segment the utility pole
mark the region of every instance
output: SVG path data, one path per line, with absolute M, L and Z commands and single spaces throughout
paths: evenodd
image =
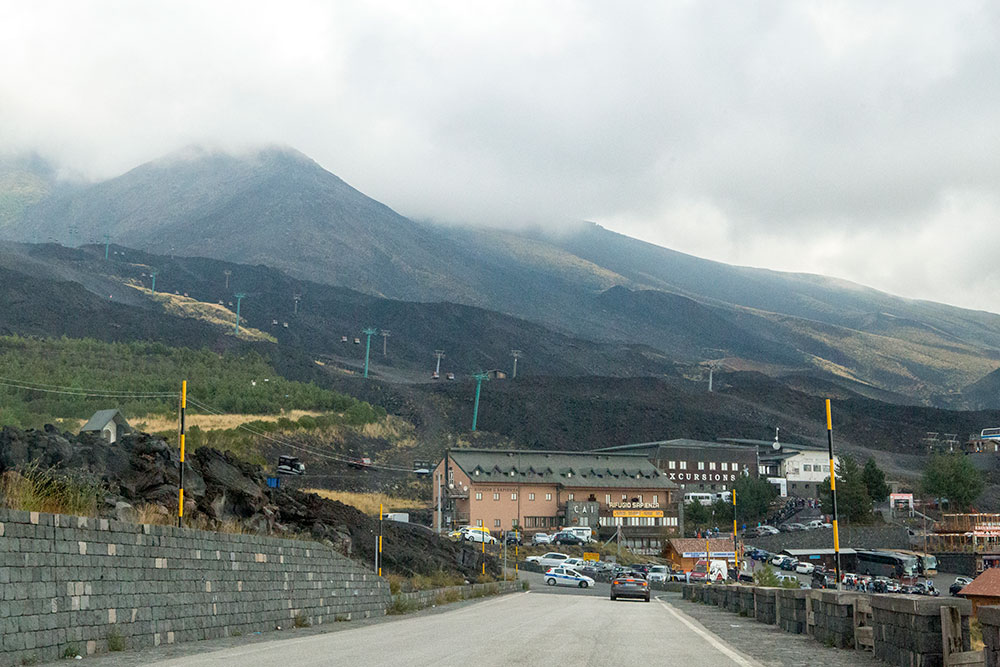
M 368 378 L 370 351 L 370 344 L 371 336 L 379 332 L 378 330 L 372 327 L 366 328 L 361 332 L 367 336 L 366 343 L 366 348 L 364 372 L 364 378 Z
M 831 404 L 830 399 L 826 399 L 825 403 L 828 435 L 828 445 L 830 476 L 831 491 L 833 511 L 833 521 L 832 519 L 836 566 L 837 588 L 841 590 L 841 562 L 839 546 L 838 512 L 835 479 L 835 471 L 832 436 L 832 427 Z
M 245 293 L 240 292 L 233 295 L 236 297 L 237 301 L 236 319 L 235 326 L 235 334 L 238 334 L 239 330 L 240 314 L 241 299 L 246 297 Z
M 390 331 L 382 329 L 381 334 L 383 337 L 383 357 L 386 357 L 387 353 L 387 339 L 390 335 Z
M 151 295 L 155 295 L 156 278 L 158 271 L 154 270 L 150 272 L 152 282 L 151 287 Z
M 440 370 L 441 360 L 445 355 L 443 350 L 435 350 L 434 354 L 435 354 L 437 360 L 435 373 L 435 377 L 440 377 Z
M 476 381 L 476 389 L 474 407 L 474 412 L 471 431 L 476 431 L 477 426 L 478 410 L 482 382 L 489 379 L 488 373 L 480 371 L 472 376 Z
M 708 389 L 709 393 L 713 393 L 713 369 L 710 365 L 709 370 L 709 376 Z
M 108 261 L 109 255 L 110 235 L 106 233 L 104 236 L 105 244 L 105 254 L 104 259 Z
M 227 269 L 223 271 L 225 278 L 225 289 L 228 290 L 229 288 L 229 280 L 232 273 L 232 271 Z
M 298 306 L 301 299 L 301 294 L 294 294 L 293 298 L 294 302 L 294 313 L 292 313 L 297 315 L 298 310 Z
M 513 364 L 512 379 L 516 378 L 517 372 L 517 364 L 518 360 L 522 354 L 520 350 L 515 349 L 511 351 L 511 355 L 513 358 Z
M 739 551 L 737 534 L 737 515 L 736 492 L 736 488 L 734 484 L 731 491 L 733 508 L 733 531 L 734 557 L 736 573 L 736 580 L 739 584 L 739 570 L 740 566 L 739 557 Z

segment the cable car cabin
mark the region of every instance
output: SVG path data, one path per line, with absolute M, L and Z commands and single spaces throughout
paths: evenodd
M 341 338 L 341 342 L 343 343 L 347 343 L 348 341 L 348 337 L 346 336 L 342 336 Z
M 456 380 L 455 379 L 455 374 L 450 372 L 446 375 L 447 380 L 452 381 Z
M 436 371 L 434 372 L 433 372 L 431 377 L 432 377 L 433 380 L 438 380 L 440 376 L 438 372 Z
M 305 475 L 305 466 L 298 458 L 289 456 L 281 455 L 278 460 L 277 471 L 279 474 L 300 475 Z
M 354 344 L 356 345 L 360 345 L 360 341 L 361 342 L 359 337 L 355 337 L 354 340 Z
M 986 440 L 990 439 L 995 440 L 1000 440 L 1000 428 L 989 428 L 981 430 L 981 440 Z

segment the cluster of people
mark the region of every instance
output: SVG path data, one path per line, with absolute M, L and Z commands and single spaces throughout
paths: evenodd
M 811 507 L 816 507 L 816 501 L 813 499 L 808 500 L 798 497 L 789 497 L 783 507 L 773 515 L 769 516 L 766 523 L 772 526 L 777 526 L 784 522 L 799 512 L 806 508 L 807 504 Z

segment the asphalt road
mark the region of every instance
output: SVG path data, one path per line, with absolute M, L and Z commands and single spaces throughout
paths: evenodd
M 668 604 L 658 601 L 609 601 L 607 589 L 546 588 L 538 575 L 531 592 L 512 594 L 427 615 L 416 615 L 337 632 L 259 643 L 151 663 L 163 667 L 250 667 L 284 665 L 304 666 L 342 664 L 432 666 L 563 664 L 600 667 L 615 665 L 678 663 L 688 667 L 754 666 L 760 664 L 741 653 Z

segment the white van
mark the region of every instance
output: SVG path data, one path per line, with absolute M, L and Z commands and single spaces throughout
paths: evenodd
M 697 502 L 703 505 L 712 505 L 715 501 L 715 495 L 711 493 L 704 493 L 690 492 L 684 494 L 684 502 L 686 503 Z

